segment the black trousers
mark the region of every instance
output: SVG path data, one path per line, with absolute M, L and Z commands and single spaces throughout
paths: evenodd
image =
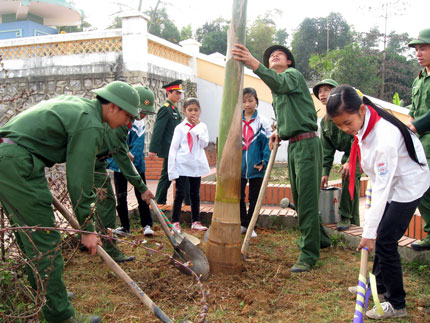
M 246 209 L 245 196 L 245 192 L 246 186 L 248 182 L 248 179 L 244 178 L 241 178 L 241 188 L 240 209 L 240 213 L 241 225 L 245 227 L 249 227 L 248 226 L 253 214 L 258 197 L 263 180 L 263 177 L 253 178 L 249 179 L 249 207 L 248 212 Z
M 187 192 L 187 181 L 189 184 L 189 191 L 191 203 L 192 222 L 200 221 L 200 191 L 201 177 L 193 177 L 181 176 L 176 179 L 176 189 L 174 202 L 173 209 L 172 222 L 179 222 L 179 220 L 182 204 Z
M 405 298 L 406 294 L 403 287 L 403 280 L 401 264 L 401 259 L 398 250 L 398 240 L 403 236 L 416 209 L 419 203 L 420 199 L 414 201 L 405 203 L 395 202 L 387 203 L 383 216 L 377 230 L 377 237 L 375 243 L 375 255 L 374 259 L 373 272 L 376 277 L 378 293 L 383 294 L 395 309 L 401 309 L 405 307 Z
M 116 194 L 117 204 L 117 212 L 121 222 L 122 227 L 128 230 L 130 229 L 130 225 L 128 213 L 127 193 L 128 181 L 121 172 L 114 172 L 114 181 Z M 138 206 L 141 224 L 144 228 L 147 225 L 152 226 L 153 222 L 152 221 L 150 210 L 148 204 L 142 200 L 141 196 L 141 192 L 134 188 L 135 195 L 138 202 Z M 146 181 L 144 173 L 139 173 L 144 183 L 146 184 Z

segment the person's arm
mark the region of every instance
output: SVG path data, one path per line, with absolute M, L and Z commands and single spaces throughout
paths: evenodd
M 67 147 L 66 166 L 67 185 L 74 211 L 81 228 L 86 231 L 94 232 L 94 225 L 91 216 L 91 204 L 96 202 L 96 198 L 92 190 L 93 186 L 94 172 L 96 156 L 96 152 L 102 144 L 103 133 L 103 129 L 89 128 L 69 135 Z
M 190 132 L 197 140 L 196 141 L 199 146 L 204 149 L 208 146 L 209 142 L 209 136 L 207 127 L 205 123 L 200 122 L 200 123 L 195 126 Z
M 175 128 L 171 144 L 169 151 L 168 164 L 168 172 L 169 180 L 171 181 L 176 179 L 180 177 L 176 169 L 176 158 L 178 150 L 179 150 L 182 139 L 182 132 L 180 128 L 181 124 Z
M 297 89 L 299 82 L 297 73 L 286 73 L 284 72 L 279 74 L 272 69 L 267 68 L 256 59 L 252 55 L 248 49 L 244 46 L 240 44 L 235 44 L 235 46 L 232 50 L 233 57 L 234 59 L 242 62 L 253 70 L 254 73 L 258 75 L 269 88 L 275 93 L 279 94 L 283 94 L 290 93 Z
M 430 112 L 427 112 L 427 113 L 420 117 L 421 118 L 416 119 L 411 122 L 413 127 L 415 128 L 415 132 L 412 128 L 411 130 L 416 133 L 421 134 L 426 133 L 424 132 L 430 131 Z
M 159 109 L 154 126 L 153 132 L 151 138 L 149 149 L 150 155 L 150 157 L 153 157 L 154 153 L 158 155 L 163 144 L 161 144 L 165 131 L 165 129 L 169 120 L 168 107 L 163 106 Z
M 121 172 L 127 180 L 129 182 L 142 193 L 143 193 L 148 189 L 146 185 L 143 181 L 140 175 L 137 171 L 128 155 L 129 151 L 128 147 L 126 143 L 127 135 L 127 130 L 124 126 L 119 128 L 113 129 L 108 130 L 106 136 L 109 149 L 117 165 Z

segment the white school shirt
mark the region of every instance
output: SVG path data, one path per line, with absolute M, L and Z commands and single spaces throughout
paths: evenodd
M 364 172 L 369 176 L 372 186 L 372 200 L 371 207 L 365 211 L 365 220 L 362 238 L 375 239 L 378 227 L 384 212 L 387 203 L 392 201 L 404 203 L 413 201 L 421 197 L 426 191 L 430 185 L 430 175 L 423 147 L 421 143 L 415 134 L 411 133 L 412 138 L 419 162 L 425 165 L 421 166 L 411 159 L 407 151 L 403 137 L 399 129 L 388 121 L 382 118 L 378 121 L 363 141 L 362 138 L 367 128 L 370 116 L 370 112 L 366 106 L 366 112 L 364 125 L 359 131 L 357 135 L 359 142 L 361 153 L 361 166 Z
M 202 122 L 196 125 L 190 132 L 193 139 L 193 145 L 191 153 L 188 145 L 187 134 L 191 128 L 185 124 L 189 122 L 185 119 L 175 128 L 169 152 L 168 163 L 168 174 L 170 182 L 171 181 L 180 177 L 178 176 L 199 177 L 209 174 L 210 170 L 204 148 L 208 147 L 209 139 L 207 126 Z

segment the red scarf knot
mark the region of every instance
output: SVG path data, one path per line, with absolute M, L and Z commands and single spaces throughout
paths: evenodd
M 191 125 L 190 123 L 186 123 L 186 125 L 190 127 L 190 128 L 187 134 L 187 138 L 188 144 L 190 150 L 190 154 L 191 153 L 193 145 L 193 140 L 192 136 L 190 132 L 196 125 Z
M 358 138 L 355 134 L 354 141 L 352 145 L 349 160 L 349 189 L 351 200 L 353 200 L 354 191 L 355 187 L 355 176 L 357 156 L 358 156 L 360 168 L 361 170 L 361 155 L 360 148 L 358 142 Z M 370 116 L 368 124 L 362 139 L 362 142 L 374 127 L 376 123 L 382 118 L 372 107 L 367 105 L 366 107 L 370 110 Z
M 248 150 L 252 140 L 254 136 L 254 132 L 250 124 L 255 120 L 255 118 L 253 119 L 249 120 L 251 121 L 242 120 L 244 124 L 243 129 L 243 137 L 244 141 L 243 150 Z

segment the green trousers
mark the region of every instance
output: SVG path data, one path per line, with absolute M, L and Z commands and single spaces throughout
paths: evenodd
M 346 218 L 350 219 L 351 223 L 360 226 L 359 204 L 360 202 L 359 198 L 360 184 L 360 180 L 361 174 L 360 167 L 358 159 L 356 164 L 355 181 L 355 186 L 354 195 L 352 201 L 349 191 L 349 175 L 346 180 L 342 179 L 342 188 L 339 206 L 339 214 L 341 218 Z
M 43 162 L 25 149 L 17 145 L 2 143 L 0 147 L 0 199 L 12 226 L 34 226 L 55 227 L 55 220 L 52 205 L 52 197 L 46 179 L 44 170 L 45 166 Z M 47 304 L 42 308 L 47 322 L 60 322 L 69 318 L 74 314 L 74 308 L 68 300 L 63 275 L 64 265 L 61 251 L 57 248 L 62 240 L 59 231 L 37 231 L 19 231 L 15 233 L 18 244 L 25 257 L 30 261 L 34 260 L 34 264 L 37 275 L 28 267 L 27 270 L 29 282 L 34 289 L 38 288 L 37 277 L 41 278 L 45 288 Z
M 313 266 L 319 258 L 321 245 L 330 245 L 330 239 L 322 225 L 318 207 L 322 168 L 322 149 L 319 137 L 315 137 L 288 144 L 288 168 L 291 185 L 291 189 L 298 216 L 299 228 L 300 233 L 299 244 L 300 252 L 298 260 Z
M 428 233 L 426 239 L 430 239 L 430 187 L 425 193 L 421 199 L 418 206 L 421 216 L 424 221 L 424 226 L 423 230 Z M 428 157 L 427 162 L 430 166 L 430 160 Z
M 102 162 L 96 162 L 94 177 L 94 192 L 97 197 L 97 204 L 94 219 L 97 231 L 107 235 L 107 228 L 115 229 L 116 224 L 116 202 L 111 181 L 106 169 L 106 163 Z M 114 240 L 102 239 L 103 247 L 107 253 L 113 256 L 116 248 L 116 244 Z

